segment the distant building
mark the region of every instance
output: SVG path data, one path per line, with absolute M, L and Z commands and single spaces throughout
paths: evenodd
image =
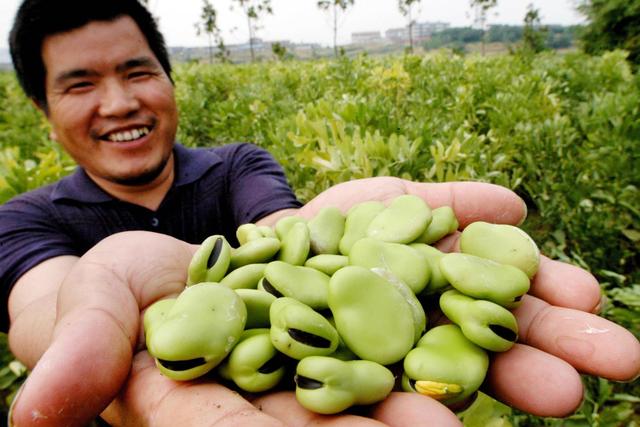
M 430 38 L 432 34 L 442 31 L 450 27 L 450 23 L 440 22 L 424 22 L 420 23 L 415 23 L 412 28 L 412 35 L 413 40 L 422 40 Z M 396 42 L 403 42 L 409 40 L 409 27 L 395 28 L 391 28 L 385 32 L 385 37 L 390 40 Z
M 380 31 L 371 31 L 367 32 L 355 32 L 351 34 L 351 40 L 352 44 L 362 44 L 373 43 L 382 41 L 382 37 Z

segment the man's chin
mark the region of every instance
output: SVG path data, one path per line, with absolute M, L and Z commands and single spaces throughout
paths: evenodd
M 141 171 L 140 173 L 123 176 L 112 176 L 110 180 L 114 183 L 125 186 L 144 186 L 150 184 L 161 175 L 167 165 L 168 159 L 166 159 L 159 163 L 159 164 L 152 168 Z

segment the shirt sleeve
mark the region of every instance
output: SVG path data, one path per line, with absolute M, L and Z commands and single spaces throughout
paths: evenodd
M 283 169 L 268 151 L 251 144 L 239 144 L 232 147 L 231 161 L 227 163 L 230 167 L 228 171 L 229 181 L 229 192 L 236 223 L 241 224 L 256 221 L 272 213 L 284 209 L 302 207 L 288 183 Z
M 2 287 L 3 304 L 0 310 L 0 329 L 4 331 L 8 330 L 8 296 L 15 283 L 24 273 L 45 260 L 62 255 L 79 255 L 78 251 L 74 246 L 70 236 L 64 234 L 51 211 L 46 208 L 46 201 L 48 197 L 37 191 L 33 193 L 27 193 L 17 197 L 0 206 L 0 283 Z

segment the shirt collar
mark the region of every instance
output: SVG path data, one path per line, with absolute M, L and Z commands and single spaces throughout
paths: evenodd
M 174 147 L 175 169 L 175 176 L 172 188 L 189 184 L 197 180 L 211 168 L 223 160 L 212 150 L 187 148 L 176 142 Z M 89 177 L 83 168 L 77 167 L 74 173 L 62 179 L 56 183 L 51 196 L 53 201 L 64 199 L 84 203 L 98 203 L 112 201 L 113 197 L 103 190 Z

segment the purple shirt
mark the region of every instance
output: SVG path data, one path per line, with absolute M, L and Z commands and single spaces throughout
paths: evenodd
M 4 300 L 0 308 L 0 329 L 6 331 L 8 327 L 7 301 L 10 290 L 20 276 L 36 265 L 50 258 L 63 255 L 80 256 L 102 239 L 117 232 L 132 230 L 147 230 L 169 235 L 190 243 L 199 243 L 212 234 L 223 234 L 233 246 L 238 244 L 234 233 L 239 225 L 255 221 L 278 210 L 301 206 L 288 185 L 283 170 L 268 152 L 251 144 L 234 144 L 208 149 L 188 149 L 176 143 L 175 149 L 175 178 L 171 188 L 156 211 L 115 199 L 97 186 L 81 168 L 54 184 L 20 195 L 0 206 L 0 284 L 4 293 Z

